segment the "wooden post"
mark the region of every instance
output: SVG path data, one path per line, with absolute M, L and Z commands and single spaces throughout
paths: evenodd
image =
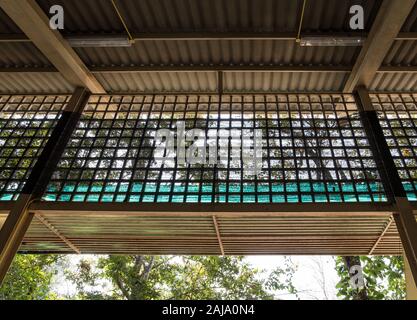
M 406 285 L 406 299 L 409 300 L 417 300 L 417 289 L 416 282 L 411 271 L 411 268 L 407 258 L 405 254 L 404 255 L 404 269 Z
M 60 118 L 30 174 L 26 183 L 14 206 L 8 215 L 7 218 L 0 231 L 0 284 L 1 284 L 18 250 L 26 232 L 33 218 L 33 214 L 28 210 L 29 206 L 33 201 L 41 198 L 56 167 L 62 154 L 81 115 L 83 109 L 88 100 L 89 94 L 84 88 L 77 88 L 62 113 Z

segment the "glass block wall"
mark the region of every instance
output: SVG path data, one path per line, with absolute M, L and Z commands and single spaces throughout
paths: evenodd
M 16 200 L 26 181 L 34 165 L 54 127 L 58 118 L 68 99 L 68 96 L 8 96 L 4 95 L 0 97 L 0 201 L 9 201 Z
M 389 147 L 404 188 L 410 201 L 417 201 L 417 103 L 417 94 L 373 94 L 371 97 L 374 107 L 378 112 L 380 123 L 383 129 L 386 140 Z
M 189 96 L 92 96 L 55 172 L 43 199 L 48 201 L 109 202 L 242 203 L 354 202 L 379 202 L 387 200 L 374 159 L 361 122 L 358 118 L 358 111 L 352 95 L 301 95 L 285 94 L 277 95 Z M 217 145 L 227 146 L 218 152 L 216 165 L 211 163 L 183 164 L 176 157 L 164 162 L 154 155 L 157 145 L 155 137 L 158 129 L 167 129 L 177 138 L 178 121 L 183 121 L 186 129 L 200 128 L 208 137 L 214 131 L 228 130 L 231 137 L 227 139 L 218 138 Z M 262 133 L 262 168 L 256 176 L 248 174 L 243 170 L 242 158 L 232 154 L 232 147 L 243 143 L 242 137 L 251 136 L 256 128 Z

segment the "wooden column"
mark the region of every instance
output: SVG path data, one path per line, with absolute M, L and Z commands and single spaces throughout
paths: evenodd
M 41 198 L 66 146 L 88 100 L 89 94 L 84 88 L 77 88 L 59 119 L 50 137 L 37 161 L 14 206 L 8 216 L 0 231 L 0 285 L 3 280 L 8 270 L 30 224 L 34 215 L 27 209 L 33 201 Z
M 396 209 L 394 213 L 394 217 L 403 247 L 410 266 L 410 269 L 415 281 L 417 281 L 417 224 L 412 207 L 408 200 L 395 164 L 389 148 L 385 139 L 383 131 L 379 122 L 377 113 L 374 109 L 366 87 L 357 87 L 354 92 L 355 99 L 357 103 L 361 120 L 372 150 L 374 158 L 378 167 L 387 197 L 395 205 Z
M 417 288 L 415 279 L 412 274 L 410 265 L 407 258 L 405 254 L 404 255 L 404 269 L 406 285 L 406 299 L 409 300 L 417 300 Z

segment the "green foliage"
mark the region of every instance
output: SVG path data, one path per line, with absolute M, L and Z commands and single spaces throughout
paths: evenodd
M 76 283 L 78 291 L 78 299 L 129 299 L 133 300 L 162 299 L 273 299 L 276 291 L 286 291 L 292 293 L 297 293 L 292 283 L 292 277 L 295 271 L 287 259 L 284 268 L 278 268 L 266 276 L 264 271 L 255 269 L 241 257 L 195 256 L 177 256 L 173 257 L 151 256 L 131 256 L 109 256 L 100 259 L 95 267 L 90 263 L 86 261 L 81 262 L 76 272 L 67 276 Z M 112 290 L 102 290 L 106 283 L 111 284 Z M 101 284 L 96 280 L 101 278 Z
M 366 256 L 362 256 L 360 259 L 363 271 L 368 298 L 374 300 L 400 300 L 405 299 L 405 280 L 403 271 L 404 265 L 402 256 L 384 257 L 374 256 L 370 257 Z M 336 287 L 338 291 L 338 296 L 344 299 L 349 300 L 355 299 L 358 294 L 358 289 L 353 289 L 349 281 L 349 274 L 343 259 L 343 257 L 336 257 L 336 270 L 339 276 L 340 280 Z
M 57 268 L 52 267 L 56 265 L 60 258 L 60 256 L 54 255 L 29 255 L 17 254 L 0 288 L 0 300 L 29 300 L 52 299 L 56 298 L 55 294 L 51 292 L 51 286 L 53 277 L 56 273 Z

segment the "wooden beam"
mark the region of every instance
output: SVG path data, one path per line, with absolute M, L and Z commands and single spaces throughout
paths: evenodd
M 222 256 L 226 255 L 225 254 L 223 243 L 222 241 L 220 232 L 216 216 L 212 216 L 213 224 L 215 229 L 216 235 L 219 245 L 220 251 Z
M 340 217 L 347 216 L 363 216 L 386 217 L 391 216 L 396 207 L 389 203 L 295 203 L 141 203 L 139 207 L 137 203 L 129 202 L 122 203 L 64 202 L 34 201 L 30 207 L 30 211 L 41 214 L 46 217 L 50 214 L 63 215 L 70 214 L 76 216 L 82 215 L 85 216 L 93 215 L 110 216 L 147 216 L 151 215 L 182 216 L 198 216 L 211 217 L 214 212 L 217 217 L 225 217 L 288 216 L 294 216 L 294 213 L 299 213 L 305 216 L 323 217 L 336 216 Z
M 89 71 L 82 61 L 58 31 L 50 29 L 49 24 L 49 19 L 39 6 L 36 1 L 26 0 L 0 0 L 0 6 L 5 12 L 27 36 L 38 48 L 67 80 L 71 84 L 77 87 L 85 87 L 95 94 L 102 94 L 106 92 L 103 87 Z
M 406 285 L 406 299 L 409 300 L 417 300 L 417 289 L 416 282 L 413 277 L 413 275 L 411 271 L 410 265 L 407 258 L 405 254 L 403 255 L 404 263 L 404 269 Z
M 389 220 L 384 229 L 378 237 L 378 238 L 372 247 L 369 252 L 369 255 L 372 255 L 380 242 L 383 238 L 384 236 L 391 226 L 394 219 L 392 218 L 394 217 L 390 217 Z
M 74 251 L 75 253 L 80 254 L 81 254 L 81 251 L 68 239 L 53 225 L 44 217 L 42 215 L 38 214 L 38 215 L 34 216 L 46 227 L 58 237 Z
M 416 0 L 402 0 L 401 2 L 389 0 L 383 0 L 381 6 L 365 42 L 360 52 L 352 71 L 345 84 L 343 91 L 347 93 L 353 92 L 356 87 L 361 85 L 369 87 L 390 48 L 398 35 L 401 28 L 416 2 Z

